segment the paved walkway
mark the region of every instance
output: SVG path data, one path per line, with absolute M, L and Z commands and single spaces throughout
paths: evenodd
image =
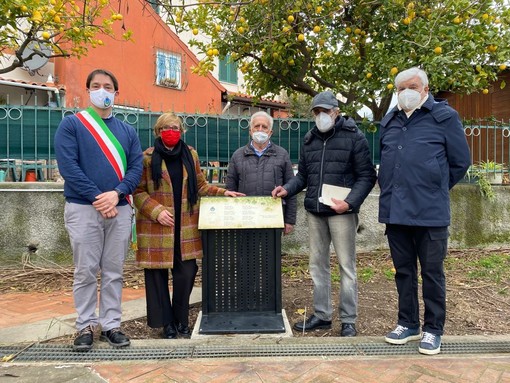
M 451 382 L 458 383 L 485 382 L 510 383 L 510 354 L 454 355 L 423 356 L 418 354 L 409 356 L 356 357 L 280 357 L 187 359 L 128 361 L 97 361 L 90 363 L 34 363 L 8 362 L 0 363 L 0 382 L 67 382 L 72 380 L 82 382 L 128 382 L 132 383 L 153 382 L 341 382 Z M 50 293 L 14 293 L 0 294 L 0 345 L 24 344 L 73 333 L 75 317 L 71 292 Z M 123 320 L 145 316 L 144 290 L 125 289 L 123 295 Z M 169 342 L 182 342 L 177 344 L 185 344 L 194 340 L 154 341 L 150 345 L 170 349 Z M 318 342 L 347 342 L 351 340 L 339 339 L 314 339 Z M 373 338 L 357 337 L 356 342 L 374 342 Z M 133 347 L 144 347 L 144 341 L 133 341 Z M 200 300 L 200 292 L 194 292 L 193 301 Z M 226 343 L 227 336 L 222 340 L 216 337 L 214 342 Z M 510 335 L 496 338 L 510 342 Z M 202 339 L 197 341 L 209 344 L 214 340 Z M 103 344 L 93 347 L 108 347 Z M 230 342 L 237 340 L 228 337 Z

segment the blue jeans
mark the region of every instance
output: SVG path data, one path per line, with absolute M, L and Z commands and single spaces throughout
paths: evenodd
M 315 314 L 319 319 L 331 321 L 333 313 L 331 294 L 330 247 L 332 241 L 339 264 L 340 276 L 340 301 L 339 310 L 341 323 L 355 323 L 357 318 L 357 298 L 356 249 L 355 239 L 358 223 L 358 214 L 349 214 L 329 216 L 319 216 L 308 212 L 310 258 L 309 263 L 310 272 L 314 285 L 313 299 Z

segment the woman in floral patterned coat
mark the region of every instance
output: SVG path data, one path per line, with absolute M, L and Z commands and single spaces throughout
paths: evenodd
M 159 117 L 154 127 L 155 141 L 154 147 L 147 149 L 144 154 L 142 179 L 134 194 L 134 202 L 137 209 L 136 221 L 138 249 L 136 255 L 136 261 L 139 266 L 144 268 L 147 306 L 147 323 L 149 327 L 156 328 L 163 327 L 162 337 L 173 340 L 178 335 L 189 338 L 190 332 L 188 320 L 189 312 L 189 300 L 198 268 L 195 260 L 202 258 L 202 249 L 201 238 L 198 230 L 199 196 L 240 196 L 244 194 L 209 185 L 201 171 L 197 152 L 182 141 L 181 136 L 184 131 L 181 119 L 173 113 L 166 113 Z M 173 292 L 171 300 L 169 292 L 169 269 L 171 269 Z

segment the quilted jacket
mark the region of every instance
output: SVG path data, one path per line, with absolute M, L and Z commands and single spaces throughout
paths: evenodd
M 329 206 L 322 204 L 319 200 L 322 190 L 322 185 L 327 184 L 344 187 L 351 188 L 351 192 L 344 200 L 351 206 L 351 210 L 345 213 L 358 213 L 361 205 L 375 184 L 377 176 L 372 162 L 367 139 L 357 127 L 352 118 L 339 116 L 336 120 L 334 128 L 325 133 L 320 133 L 316 126 L 305 135 L 301 151 L 297 175 L 283 186 L 289 195 L 294 195 L 306 188 L 304 204 L 306 210 L 314 214 L 331 215 L 337 214 Z

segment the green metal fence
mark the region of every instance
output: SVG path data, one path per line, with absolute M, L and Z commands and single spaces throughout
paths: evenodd
M 53 171 L 56 167 L 53 141 L 56 130 L 63 117 L 78 112 L 78 109 L 25 106 L 0 106 L 0 169 L 7 170 L 8 179 L 25 180 L 25 171 L 36 170 L 39 179 L 53 179 Z M 224 170 L 234 151 L 248 142 L 249 116 L 227 116 L 188 114 L 181 115 L 186 129 L 184 140 L 198 151 L 204 170 L 211 174 L 213 170 Z M 313 126 L 313 121 L 300 119 L 275 119 L 273 129 L 272 141 L 289 151 L 291 161 L 295 164 L 299 162 L 300 149 L 304 136 Z M 152 129 L 161 112 L 130 110 L 114 110 L 114 116 L 133 126 L 139 135 L 143 150 L 153 145 L 154 138 Z M 378 132 L 373 129 L 374 125 L 365 127 L 362 123 L 361 128 L 364 129 L 372 151 L 372 155 L 375 163 L 379 162 Z

